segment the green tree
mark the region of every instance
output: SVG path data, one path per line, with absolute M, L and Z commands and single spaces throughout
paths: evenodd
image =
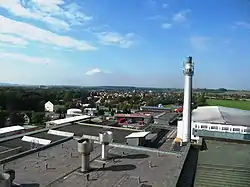
M 65 105 L 66 110 L 67 109 L 76 107 L 74 106 L 76 105 L 72 102 L 67 102 Z
M 206 105 L 206 101 L 205 94 L 203 93 L 199 95 L 198 95 L 195 100 L 194 103 L 194 104 L 196 107 L 201 106 L 205 106 Z
M 66 109 L 63 107 L 58 107 L 55 112 L 59 114 L 61 114 L 66 113 Z
M 104 110 L 98 110 L 98 114 L 102 116 L 103 114 L 104 116 Z
M 4 110 L 0 110 L 0 128 L 4 127 L 4 125 L 9 114 L 8 115 L 8 111 Z
M 67 91 L 64 96 L 64 101 L 67 102 L 72 101 L 73 97 L 73 95 L 71 91 Z
M 32 114 L 32 120 L 31 118 L 32 123 L 34 123 L 36 125 L 43 125 L 44 124 L 44 120 L 45 116 L 44 113 L 40 113 L 34 112 Z

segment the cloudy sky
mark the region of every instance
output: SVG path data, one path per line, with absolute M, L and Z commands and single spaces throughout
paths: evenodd
M 186 56 L 191 55 L 195 62 L 195 75 L 194 79 L 195 87 L 205 87 L 216 88 L 221 87 L 243 89 L 249 89 L 250 71 L 250 0 L 211 0 L 207 1 L 193 0 L 71 0 L 0 0 L 0 82 L 27 84 L 56 84 L 79 85 L 122 85 L 168 87 L 183 87 L 183 81 L 182 66 Z

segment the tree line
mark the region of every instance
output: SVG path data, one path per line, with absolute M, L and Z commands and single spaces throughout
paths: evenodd
M 53 104 L 57 105 L 62 104 L 66 107 L 73 107 L 75 103 L 74 104 L 74 100 L 79 100 L 82 102 L 87 102 L 87 97 L 89 96 L 89 92 L 87 90 L 78 88 L 66 88 L 68 89 L 55 87 L 49 88 L 42 88 L 44 89 L 39 88 L 19 87 L 0 87 L 0 127 L 22 124 L 25 122 L 23 117 L 26 113 L 31 120 L 30 122 L 36 124 L 43 124 L 45 119 L 45 112 L 44 105 L 47 101 L 51 101 Z

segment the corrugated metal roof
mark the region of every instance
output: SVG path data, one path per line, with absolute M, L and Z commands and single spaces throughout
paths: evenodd
M 140 138 L 144 137 L 150 133 L 151 132 L 134 132 L 125 137 L 126 138 Z
M 47 145 L 51 143 L 51 140 L 50 140 L 39 138 L 28 136 L 22 136 L 24 137 L 20 140 L 27 142 L 38 144 L 43 145 Z
M 250 111 L 232 108 L 216 106 L 202 106 L 204 107 L 199 107 L 192 112 L 192 121 L 204 123 L 208 123 L 223 124 L 235 125 L 250 126 Z
M 90 116 L 86 115 L 81 115 L 81 116 L 67 117 L 69 118 L 60 119 L 47 122 L 45 123 L 59 125 L 73 122 L 82 120 L 86 119 L 91 118 Z
M 25 128 L 21 126 L 12 126 L 8 127 L 0 128 L 0 134 L 2 134 L 15 131 L 22 130 Z
M 210 140 L 205 140 L 207 149 L 206 151 L 200 151 L 199 155 L 196 173 L 195 182 L 194 186 L 197 187 L 203 186 L 204 187 L 219 187 L 223 186 L 238 187 L 249 187 L 250 181 L 250 158 L 249 156 L 250 144 L 240 143 L 226 142 Z

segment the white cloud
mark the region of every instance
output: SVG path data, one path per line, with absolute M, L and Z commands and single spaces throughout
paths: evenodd
M 66 4 L 64 0 L 48 0 L 50 1 L 44 0 L 7 0 L 9 1 L 0 0 L 0 7 L 5 9 L 9 11 L 13 15 L 22 17 L 36 20 L 44 22 L 48 24 L 53 28 L 59 30 L 59 29 L 64 30 L 69 30 L 71 25 L 81 24 L 92 19 L 92 17 L 86 15 L 81 11 L 81 7 L 74 3 Z
M 85 75 L 92 75 L 102 73 L 107 73 L 107 72 L 98 68 L 93 68 L 95 69 L 90 70 L 85 73 Z
M 248 29 L 250 29 L 250 23 L 242 21 L 240 22 L 236 22 L 236 26 L 241 27 Z
M 23 39 L 53 45 L 61 47 L 79 50 L 85 51 L 86 50 L 92 50 L 96 49 L 95 47 L 88 43 L 89 42 L 77 40 L 68 36 L 61 36 L 49 31 L 45 30 L 39 28 L 26 23 L 15 21 L 0 15 L 0 33 L 3 34 L 11 34 L 19 36 Z
M 47 58 L 33 57 L 22 54 L 17 53 L 1 52 L 0 51 L 1 61 L 2 62 L 8 62 L 10 63 L 14 61 L 15 62 L 21 62 L 35 64 L 45 64 L 47 65 L 52 63 L 52 60 Z
M 40 56 L 29 56 L 18 53 L 2 52 L 1 54 L 0 52 L 1 58 L 0 62 L 1 66 L 0 71 L 0 82 L 14 83 L 25 84 L 46 84 L 50 85 L 63 83 L 62 81 L 73 75 L 68 73 L 68 68 L 63 61 L 58 62 L 52 59 L 39 57 Z
M 11 48 L 24 48 L 27 46 L 20 45 L 9 43 L 0 42 L 0 48 L 4 49 Z
M 59 7 L 65 4 L 64 1 L 65 0 L 49 0 L 51 1 L 43 0 L 31 0 L 31 2 L 35 4 L 35 5 L 40 7 L 40 9 L 44 10 L 46 12 L 57 12 L 61 10 L 61 7 Z
M 191 45 L 195 50 L 199 51 L 203 51 L 207 49 L 208 47 L 209 42 L 211 39 L 211 38 L 204 36 L 191 36 L 189 40 Z
M 146 3 L 151 6 L 154 5 L 156 5 L 156 0 L 147 0 Z
M 172 24 L 168 23 L 164 23 L 161 25 L 163 29 L 170 29 L 172 26 Z
M 135 34 L 131 33 L 128 33 L 124 35 L 118 34 L 120 33 L 112 32 L 103 32 L 99 33 L 96 33 L 97 36 L 102 44 L 107 45 L 114 45 L 125 48 L 129 48 L 133 43 L 134 45 L 135 38 Z
M 162 6 L 162 8 L 168 8 L 169 7 L 168 4 L 164 3 Z
M 16 37 L 11 35 L 1 34 L 0 32 L 0 42 L 9 43 L 16 45 L 26 46 L 28 43 L 27 41 L 21 38 Z
M 174 22 L 185 22 L 187 19 L 187 14 L 192 10 L 188 9 L 186 10 L 184 10 L 177 13 L 173 15 L 173 18 L 172 18 Z
M 153 16 L 147 17 L 147 19 L 154 20 L 161 20 L 166 19 L 166 17 L 162 15 L 157 15 Z

